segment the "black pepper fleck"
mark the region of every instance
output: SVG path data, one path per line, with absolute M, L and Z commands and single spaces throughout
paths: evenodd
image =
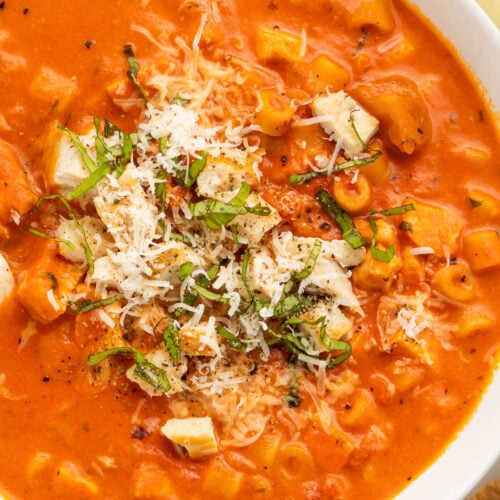
M 43 382 L 46 383 L 51 381 L 49 380 L 51 380 L 49 376 L 44 376 L 42 379 Z
M 88 49 L 90 49 L 95 43 L 95 41 L 93 40 L 87 40 L 85 43 L 85 47 Z
M 23 10 L 23 14 L 26 15 L 29 13 L 29 9 L 28 8 L 24 8 Z
M 141 440 L 149 436 L 151 434 L 145 428 L 141 426 L 136 426 L 138 427 L 135 427 L 132 434 L 132 438 L 135 439 Z

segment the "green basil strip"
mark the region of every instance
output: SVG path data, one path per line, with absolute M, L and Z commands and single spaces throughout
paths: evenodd
M 200 157 L 193 160 L 190 165 L 187 172 L 187 177 L 185 171 L 180 169 L 175 172 L 175 177 L 179 185 L 183 187 L 191 187 L 194 183 L 199 175 L 205 167 L 206 165 L 208 154 L 205 150 L 200 152 Z
M 328 370 L 329 369 L 340 364 L 348 359 L 352 353 L 352 347 L 350 343 L 343 341 L 339 340 L 335 340 L 336 347 L 331 350 L 338 350 L 343 352 L 331 358 L 330 359 L 327 365 Z
M 81 301 L 69 301 L 69 304 L 75 307 L 76 314 L 81 314 L 86 313 L 99 308 L 104 307 L 120 300 L 124 297 L 124 293 L 119 293 L 107 298 L 97 301 L 91 301 L 90 299 L 86 299 Z
M 229 203 L 230 203 L 231 206 L 236 207 L 244 207 L 249 195 L 250 195 L 251 189 L 249 184 L 245 182 L 243 182 L 238 192 Z
M 157 143 L 158 141 L 158 149 L 160 153 L 164 153 L 168 150 L 169 146 L 169 137 L 165 137 L 167 136 L 158 138 Z
M 172 232 L 171 234 L 170 232 L 170 240 L 173 240 L 182 242 L 186 244 L 191 245 L 191 240 L 187 236 L 177 233 Z
M 213 264 L 206 272 L 206 274 L 201 274 L 197 280 L 197 285 L 201 286 L 201 287 L 205 288 L 209 287 L 212 282 L 215 278 L 219 269 L 219 264 Z
M 292 385 L 288 394 L 283 399 L 284 404 L 285 404 L 290 408 L 294 408 L 299 407 L 302 401 L 302 399 L 299 395 L 298 390 L 298 388 L 292 384 Z
M 182 97 L 183 96 L 176 95 L 172 100 L 172 104 L 175 104 L 183 107 L 190 103 L 190 100 Z
M 250 186 L 244 182 L 234 198 L 228 203 L 221 202 L 213 199 L 206 199 L 196 203 L 191 203 L 189 206 L 192 215 L 205 220 L 209 228 L 213 230 L 221 229 L 225 225 L 231 222 L 236 216 L 246 214 L 248 210 L 243 206 L 250 192 Z
M 348 213 L 344 211 L 328 193 L 325 190 L 321 189 L 316 194 L 316 199 L 324 210 L 331 216 L 332 216 L 342 230 L 344 240 L 348 242 L 354 250 L 365 245 L 365 242 L 362 236 L 356 228 L 352 219 Z
M 337 164 L 332 168 L 331 173 L 335 173 L 355 167 L 367 165 L 372 163 L 382 155 L 382 151 L 373 149 L 367 146 L 360 136 L 354 122 L 353 115 L 357 110 L 353 110 L 350 114 L 349 121 L 356 137 L 359 141 L 365 151 L 372 153 L 369 157 L 363 158 L 357 158 Z M 326 172 L 322 172 L 313 171 L 300 174 L 292 174 L 289 178 L 289 183 L 292 185 L 302 183 L 306 183 L 320 176 L 327 175 L 329 174 Z
M 260 216 L 266 216 L 270 215 L 271 211 L 271 209 L 270 208 L 259 203 L 259 204 L 253 207 L 245 207 L 248 213 Z
M 169 319 L 168 325 L 164 330 L 162 335 L 165 346 L 166 346 L 172 360 L 175 364 L 179 363 L 181 359 L 181 351 L 179 341 L 179 328 L 177 327 L 172 319 Z
M 371 253 L 374 259 L 385 263 L 389 263 L 393 258 L 395 254 L 395 247 L 396 246 L 392 245 L 385 250 L 384 250 L 374 246 L 371 247 Z
M 242 257 L 241 264 L 241 274 L 242 282 L 250 300 L 252 300 L 253 296 L 253 294 L 248 284 L 247 277 L 248 267 L 250 255 L 250 248 L 247 248 L 244 253 Z
M 283 402 L 290 408 L 296 408 L 300 406 L 302 399 L 299 395 L 299 387 L 296 368 L 294 363 L 289 363 L 290 371 L 290 390 L 288 394 L 283 398 Z
M 247 350 L 246 349 L 246 345 L 233 333 L 224 327 L 221 326 L 216 328 L 217 333 L 227 341 L 228 345 L 232 348 L 243 351 Z
M 155 179 L 162 181 L 155 184 L 155 193 L 156 197 L 160 199 L 160 211 L 165 213 L 166 207 L 166 200 L 167 194 L 166 185 L 165 181 L 167 174 L 165 170 L 159 170 L 156 172 Z
M 227 304 L 231 303 L 230 302 L 229 298 L 223 296 L 223 295 L 216 293 L 212 292 L 209 290 L 201 286 L 197 285 L 193 287 L 193 290 L 197 292 L 199 296 L 203 297 L 211 301 L 216 302 Z
M 74 189 L 68 194 L 67 199 L 70 200 L 76 199 L 78 198 L 97 185 L 97 183 L 105 177 L 110 171 L 108 164 L 102 164 Z
M 312 250 L 310 254 L 302 271 L 299 272 L 292 276 L 286 284 L 284 288 L 284 293 L 288 294 L 296 283 L 308 277 L 313 271 L 317 261 L 320 255 L 322 244 L 322 240 L 316 239 Z
M 118 132 L 122 140 L 121 146 L 117 147 L 108 147 L 105 142 L 104 137 L 100 132 L 100 119 L 95 116 L 94 123 L 96 134 L 95 143 L 97 164 L 95 164 L 89 176 L 85 179 L 74 189 L 68 194 L 67 199 L 72 200 L 78 198 L 94 187 L 109 173 L 114 173 L 117 178 L 121 176 L 132 156 L 134 150 L 138 142 L 138 137 L 136 133 L 126 134 L 121 131 L 115 126 L 105 121 L 105 134 L 110 132 L 111 129 Z M 88 153 L 79 149 L 84 162 Z
M 297 294 L 292 294 L 282 299 L 278 302 L 274 308 L 273 317 L 285 317 L 294 315 L 298 313 L 305 308 L 310 307 L 314 302 L 311 298 L 307 297 Z
M 134 375 L 148 383 L 160 392 L 165 393 L 171 388 L 171 385 L 166 374 L 164 370 L 150 362 L 146 360 L 147 361 L 141 362 L 137 362 L 133 372 Z
M 28 227 L 28 231 L 33 234 L 40 237 L 48 239 L 51 239 L 59 243 L 61 243 L 67 245 L 70 249 L 75 249 L 74 245 L 71 241 L 62 239 L 52 236 L 47 233 L 38 230 L 32 227 Z
M 401 215 L 407 212 L 415 210 L 415 206 L 411 203 L 403 205 L 394 207 L 382 210 L 373 210 L 369 212 L 369 216 L 376 215 L 392 216 Z
M 201 276 L 200 279 L 200 283 L 202 286 L 206 286 L 214 280 L 220 267 L 219 264 L 214 264 L 206 271 L 208 280 L 210 280 L 205 285 L 203 279 L 206 277 Z
M 236 225 L 231 225 L 230 230 L 231 228 L 231 233 L 233 240 L 236 245 L 239 245 L 239 238 L 238 229 Z
M 316 178 L 327 174 L 324 172 L 311 171 L 306 173 L 298 174 L 293 174 L 289 176 L 289 183 L 292 185 L 310 182 L 312 180 Z
M 131 347 L 127 346 L 121 346 L 119 347 L 114 347 L 102 352 L 92 354 L 88 356 L 87 361 L 87 366 L 94 366 L 100 363 L 109 357 L 115 355 L 125 355 L 132 354 L 137 362 L 144 362 L 146 359 L 142 353 Z
M 65 207 L 68 214 L 82 235 L 83 239 L 81 246 L 83 248 L 86 260 L 89 267 L 89 274 L 92 274 L 94 269 L 94 260 L 92 252 L 87 240 L 85 230 L 78 220 L 73 210 L 68 202 L 68 200 L 61 195 L 56 193 L 56 194 L 47 195 L 39 198 L 30 214 L 27 225 L 28 231 L 40 237 L 51 239 L 59 243 L 66 244 L 69 248 L 74 249 L 75 247 L 71 241 L 57 238 L 36 229 L 29 224 L 43 202 L 49 200 L 59 200 Z
M 191 203 L 189 206 L 192 215 L 205 220 L 209 228 L 213 230 L 221 229 L 225 225 L 231 222 L 236 216 L 246 214 L 247 210 L 243 207 L 234 206 L 229 204 L 212 199 L 207 199 L 196 203 Z
M 208 153 L 205 151 L 200 151 L 200 158 L 193 160 L 189 168 L 189 179 L 192 179 L 191 185 L 206 166 Z
M 204 219 L 210 229 L 217 230 L 230 223 L 235 217 L 249 213 L 255 214 L 261 216 L 266 216 L 270 214 L 270 208 L 260 205 L 253 207 L 246 207 L 245 203 L 250 193 L 251 189 L 247 183 L 243 182 L 238 192 L 232 200 L 227 203 L 211 199 L 207 199 L 188 205 L 193 216 Z
M 74 132 L 64 127 L 58 127 L 62 130 L 67 133 L 71 140 L 73 144 L 80 154 L 84 163 L 89 171 L 92 172 L 98 168 L 97 164 L 94 161 L 88 153 L 86 148 L 81 141 L 78 135 Z
M 194 266 L 193 263 L 188 261 L 182 264 L 179 269 L 179 281 L 183 281 L 192 274 Z
M 131 355 L 134 357 L 136 365 L 133 372 L 134 375 L 148 383 L 156 389 L 164 393 L 168 391 L 171 387 L 170 383 L 164 370 L 150 362 L 149 362 L 141 352 L 129 346 L 111 348 L 103 352 L 92 354 L 87 357 L 87 366 L 94 366 L 105 360 L 107 358 L 114 355 Z
M 357 158 L 343 162 L 334 166 L 331 171 L 331 174 L 335 173 L 355 167 L 367 165 L 372 163 L 383 154 L 381 151 L 375 149 L 374 154 L 366 158 Z M 328 175 L 328 172 L 323 172 L 312 171 L 301 174 L 292 174 L 289 178 L 289 183 L 292 185 L 307 183 L 316 178 Z
M 58 282 L 57 278 L 54 274 L 50 272 L 46 272 L 46 274 L 47 278 L 51 280 L 52 283 L 51 287 L 54 291 L 55 290 L 58 288 Z
M 109 120 L 105 118 L 104 117 L 104 121 L 103 132 L 105 137 L 108 138 L 115 134 L 116 133 L 121 133 L 121 130 Z
M 135 55 L 132 48 L 131 44 L 126 44 L 123 48 L 123 52 L 127 59 L 128 69 L 126 74 L 129 79 L 136 88 L 142 98 L 146 103 L 149 102 L 149 98 L 146 92 L 138 80 L 138 75 L 140 67 L 138 62 L 135 58 Z
M 393 244 L 385 250 L 376 247 L 376 236 L 378 232 L 378 226 L 372 215 L 379 215 L 390 216 L 401 215 L 409 211 L 416 210 L 412 203 L 403 205 L 383 210 L 373 210 L 369 212 L 368 216 L 370 227 L 372 231 L 371 246 L 371 254 L 374 259 L 388 264 L 393 258 L 395 254 L 395 247 Z

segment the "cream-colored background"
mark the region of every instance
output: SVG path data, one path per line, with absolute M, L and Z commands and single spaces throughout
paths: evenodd
M 483 8 L 490 16 L 499 28 L 500 26 L 500 0 L 477 0 L 478 2 Z

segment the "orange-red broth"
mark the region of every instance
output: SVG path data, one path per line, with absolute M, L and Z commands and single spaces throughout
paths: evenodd
M 282 435 L 282 445 L 291 440 L 307 445 L 314 458 L 307 467 L 299 466 L 291 459 L 279 464 L 264 465 L 256 459 L 258 444 L 241 449 L 226 449 L 216 457 L 198 462 L 180 458 L 158 430 L 168 416 L 165 399 L 148 397 L 122 375 L 127 362 L 117 360 L 115 385 L 92 387 L 85 361 L 101 331 L 70 311 L 49 325 L 33 322 L 14 297 L 2 305 L 1 373 L 6 375 L 1 388 L 0 409 L 2 462 L 0 480 L 7 494 L 19 498 L 168 496 L 184 498 L 218 498 L 228 494 L 227 478 L 242 473 L 244 478 L 238 496 L 264 498 L 279 494 L 288 498 L 387 498 L 403 488 L 439 455 L 469 417 L 490 378 L 500 340 L 495 326 L 459 339 L 451 332 L 446 346 L 429 338 L 436 360 L 428 366 L 397 344 L 386 353 L 378 349 L 377 310 L 380 292 L 371 290 L 364 306 L 365 318 L 357 320 L 352 341 L 354 351 L 349 361 L 329 373 L 335 378 L 347 367 L 360 376 L 360 389 L 333 407 L 342 432 L 351 437 L 355 447 L 346 446 L 342 436 L 327 436 L 315 420 L 297 437 L 277 419 L 270 419 L 265 436 Z M 452 52 L 425 23 L 401 2 L 364 2 L 388 7 L 394 23 L 387 28 L 375 22 L 356 26 L 349 15 L 361 2 L 258 1 L 251 4 L 234 0 L 220 5 L 220 33 L 201 47 L 207 58 L 216 59 L 227 53 L 255 61 L 253 35 L 258 24 L 275 25 L 294 33 L 307 32 L 308 50 L 303 64 L 268 63 L 281 74 L 287 88 L 301 96 L 316 94 L 318 87 L 309 83 L 311 58 L 318 53 L 327 54 L 350 72 L 344 89 L 351 94 L 361 84 L 393 73 L 417 82 L 432 119 L 432 138 L 417 154 L 404 155 L 391 146 L 381 129 L 386 175 L 370 177 L 372 192 L 371 208 L 385 208 L 401 204 L 408 195 L 464 216 L 465 224 L 452 257 L 463 258 L 462 236 L 475 229 L 498 227 L 498 216 L 472 210 L 468 196 L 472 186 L 497 197 L 499 144 L 492 117 L 475 84 Z M 200 10 L 196 3 L 119 1 L 108 4 L 43 0 L 26 8 L 16 2 L 4 2 L 0 11 L 1 103 L 0 138 L 15 148 L 41 193 L 45 192 L 44 167 L 40 159 L 47 123 L 54 119 L 78 131 L 86 129 L 91 116 L 105 116 L 128 130 L 134 129 L 139 110 L 127 112 L 113 104 L 105 87 L 123 76 L 127 66 L 120 49 L 131 42 L 143 67 L 162 55 L 158 48 L 130 26 L 141 25 L 157 37 L 166 24 L 190 44 L 199 25 Z M 331 181 L 321 180 L 291 189 L 286 180 L 291 173 L 303 172 L 301 142 L 306 138 L 311 149 L 331 151 L 319 127 L 311 129 L 293 129 L 278 138 L 262 137 L 267 153 L 262 166 L 264 180 L 258 191 L 281 212 L 287 226 L 302 236 L 340 237 L 334 223 L 310 199 L 320 184 L 331 189 Z M 16 276 L 34 259 L 42 245 L 38 238 L 5 220 L 1 248 Z M 66 102 L 53 101 L 28 90 L 43 64 L 74 82 L 74 95 Z M 477 307 L 491 315 L 498 309 L 499 283 L 496 267 L 490 272 L 474 273 L 477 289 L 467 307 Z M 61 463 L 73 461 L 98 489 L 94 490 L 84 482 L 59 480 Z M 381 44 L 401 34 L 417 49 L 413 51 L 377 51 Z M 416 289 L 415 275 L 402 269 L 392 286 L 408 294 Z M 361 395 L 372 405 L 358 424 L 350 422 L 349 415 Z M 426 270 L 426 281 L 445 263 L 445 256 L 419 257 Z M 445 304 L 437 315 L 458 323 L 464 308 Z M 208 473 L 220 475 L 220 489 L 205 486 Z M 285 362 L 284 356 L 276 351 L 266 369 Z M 400 250 L 411 243 L 404 231 L 398 231 Z M 384 440 L 369 430 L 375 424 L 386 429 Z M 14 173 L 2 165 L 3 180 L 11 184 Z M 294 206 L 279 202 L 292 189 Z M 115 466 L 105 467 L 99 457 L 112 456 Z M 140 425 L 130 422 L 140 403 Z M 404 363 L 406 377 L 396 375 L 398 363 Z M 20 337 L 34 333 L 21 348 Z M 304 392 L 303 408 L 313 404 Z M 389 221 L 397 227 L 399 217 Z

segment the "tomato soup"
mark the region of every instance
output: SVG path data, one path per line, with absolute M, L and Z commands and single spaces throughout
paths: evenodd
M 477 84 L 453 50 L 418 13 L 401 0 L 257 0 L 251 4 L 238 0 L 140 0 L 97 2 L 40 0 L 26 5 L 9 0 L 0 3 L 0 334 L 3 340 L 0 349 L 0 490 L 6 498 L 129 498 L 212 499 L 228 498 L 379 499 L 394 497 L 435 461 L 469 420 L 498 363 L 500 274 L 499 135 L 496 120 Z

